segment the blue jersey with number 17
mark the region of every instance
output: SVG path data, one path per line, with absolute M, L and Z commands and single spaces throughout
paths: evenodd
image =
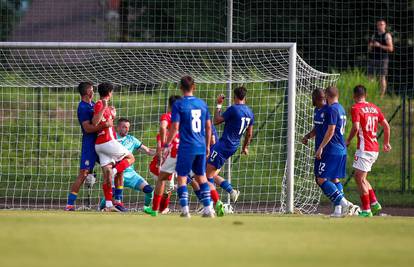
M 334 155 L 346 155 L 346 146 L 344 136 L 345 132 L 346 120 L 346 114 L 344 108 L 338 102 L 333 104 L 325 107 L 324 110 L 324 119 L 323 126 L 321 129 L 322 133 L 315 133 L 324 136 L 327 130 L 329 125 L 335 125 L 335 131 L 333 136 L 329 142 L 325 147 L 323 153 Z
M 176 101 L 173 105 L 171 119 L 172 123 L 179 122 L 180 144 L 178 150 L 178 154 L 182 153 L 194 155 L 206 154 L 205 129 L 205 124 L 207 120 L 210 120 L 209 110 L 207 104 L 202 100 L 193 96 L 186 96 L 182 99 Z
M 225 124 L 223 133 L 219 143 L 223 143 L 226 148 L 232 150 L 237 150 L 240 143 L 240 139 L 245 132 L 248 127 L 254 124 L 254 115 L 251 109 L 247 105 L 243 104 L 234 104 L 228 108 L 222 115 L 224 119 Z

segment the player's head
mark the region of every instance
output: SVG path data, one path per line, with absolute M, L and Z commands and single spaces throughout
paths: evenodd
M 182 97 L 178 95 L 173 95 L 169 97 L 168 101 L 168 105 L 169 109 L 171 109 L 173 105 L 176 101 L 181 99 Z
M 337 101 L 339 97 L 339 93 L 338 89 L 334 86 L 330 86 L 325 89 L 325 95 L 328 102 L 330 104 L 335 101 Z
M 384 32 L 386 31 L 386 27 L 387 25 L 386 20 L 381 18 L 382 19 L 377 20 L 376 25 L 378 33 L 379 32 Z
M 361 101 L 359 100 L 365 99 L 366 95 L 366 88 L 362 85 L 358 85 L 354 87 L 353 92 L 353 97 L 356 102 Z
M 312 93 L 312 100 L 313 106 L 320 108 L 326 104 L 325 93 L 323 89 L 314 89 Z
M 109 97 L 110 98 L 112 97 L 112 93 L 114 89 L 114 88 L 113 84 L 105 82 L 98 85 L 98 91 L 101 98 L 105 98 Z
M 118 121 L 117 126 L 117 133 L 122 137 L 126 136 L 128 134 L 130 127 L 130 121 L 128 119 L 124 118 L 121 117 Z
M 237 102 L 237 100 L 241 101 L 245 101 L 246 96 L 247 92 L 246 88 L 242 86 L 240 87 L 238 87 L 233 90 L 234 96 L 234 98 Z
M 86 81 L 88 82 L 80 82 L 78 86 L 78 91 L 81 96 L 82 97 L 87 96 L 92 99 L 93 97 L 94 91 L 93 84 L 94 83 Z
M 190 76 L 185 76 L 181 78 L 180 83 L 180 87 L 181 91 L 185 94 L 186 93 L 190 93 L 194 91 L 195 89 L 195 84 L 194 79 Z

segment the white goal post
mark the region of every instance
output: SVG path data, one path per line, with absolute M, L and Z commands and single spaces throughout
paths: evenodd
M 0 130 L 11 137 L 1 137 L 0 174 L 0 208 L 56 208 L 63 205 L 71 183 L 76 177 L 80 151 L 80 131 L 75 112 L 79 98 L 75 89 L 80 81 L 111 82 L 119 86 L 119 90 L 114 92 L 114 103 L 120 117 L 133 117 L 131 133 L 149 145 L 154 143 L 158 117 L 165 111 L 166 98 L 172 93 L 179 94 L 177 83 L 182 75 L 192 75 L 198 85 L 197 96 L 206 100 L 212 110 L 216 94 L 224 91 L 227 84 L 233 88 L 242 84 L 248 88 L 248 101 L 257 117 L 251 155 L 245 157 L 233 156 L 231 170 L 223 171 L 224 178 L 233 171 L 233 185 L 242 191 L 241 201 L 235 205 L 235 210 L 242 212 L 315 212 L 321 196 L 313 181 L 312 146 L 300 145 L 300 136 L 312 128 L 311 91 L 316 88 L 323 88 L 336 82 L 338 76 L 320 72 L 309 66 L 296 53 L 296 43 L 84 43 L 62 42 L 0 42 Z M 147 178 L 147 164 L 150 159 L 140 156 L 136 164 L 137 171 Z M 129 192 L 127 198 L 131 207 L 142 200 L 142 194 Z M 93 203 L 97 203 L 100 187 L 96 186 L 92 193 Z M 59 143 L 52 148 L 51 138 L 56 138 Z M 66 130 L 61 132 L 63 126 Z

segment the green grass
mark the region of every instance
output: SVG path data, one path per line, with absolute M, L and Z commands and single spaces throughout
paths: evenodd
M 411 266 L 414 261 L 412 246 L 414 239 L 414 218 L 394 217 L 379 217 L 367 219 L 356 218 L 334 219 L 318 216 L 283 217 L 271 216 L 230 216 L 213 220 L 194 217 L 189 220 L 180 218 L 176 215 L 154 218 L 136 214 L 121 215 L 116 214 L 9 211 L 0 211 L 0 249 L 1 253 L 0 266 L 14 267 L 29 266 L 33 267 L 112 266 L 231 266 L 239 267 L 264 266 L 333 266 L 361 266 L 366 267 Z

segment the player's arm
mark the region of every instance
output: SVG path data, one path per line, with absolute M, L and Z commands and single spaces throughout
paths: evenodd
M 212 133 L 211 124 L 211 120 L 209 119 L 207 119 L 205 123 L 205 130 L 206 146 L 206 156 L 209 156 L 210 150 L 211 137 Z
M 92 120 L 92 124 L 96 126 L 97 126 L 102 119 L 105 111 L 108 106 L 108 104 L 107 100 L 101 100 L 102 106 L 98 104 L 95 105 L 95 111 Z
M 385 119 L 380 122 L 381 125 L 384 129 L 384 139 L 383 148 L 384 152 L 389 152 L 392 148 L 390 144 L 390 128 L 389 124 L 386 119 Z
M 346 146 L 348 147 L 354 137 L 355 137 L 359 130 L 360 126 L 360 125 L 359 121 L 355 121 L 357 122 L 353 122 L 352 127 L 349 134 L 347 139 L 346 142 Z
M 138 150 L 138 151 L 147 154 L 145 155 L 154 156 L 156 155 L 156 150 L 149 148 L 146 146 L 142 144 Z
M 394 50 L 392 37 L 390 33 L 387 33 L 386 36 L 386 45 L 380 45 L 380 48 L 390 53 L 392 53 Z
M 308 140 L 314 138 L 316 136 L 316 132 L 314 126 L 311 131 L 305 135 L 302 139 L 302 143 L 305 145 L 309 144 L 308 143 Z
M 241 153 L 245 155 L 248 155 L 248 147 L 251 142 L 251 141 L 253 137 L 253 125 L 251 125 L 247 128 L 246 132 L 242 148 L 242 152 Z
M 167 139 L 165 143 L 164 142 L 164 147 L 168 147 L 172 142 L 178 132 L 179 128 L 179 122 L 174 122 L 171 124 L 171 128 L 169 130 Z
M 168 129 L 168 121 L 164 120 L 161 120 L 160 124 L 159 131 L 160 140 L 157 140 L 157 145 L 156 154 L 158 155 L 158 159 L 160 163 L 161 162 L 162 152 L 162 144 L 166 143 Z
M 220 94 L 217 98 L 217 105 L 214 114 L 213 121 L 214 125 L 217 125 L 223 123 L 225 120 L 221 113 L 222 109 L 222 105 L 224 101 L 225 96 L 224 94 Z
M 317 159 L 321 159 L 322 154 L 325 147 L 329 142 L 332 138 L 334 134 L 336 126 L 337 125 L 328 125 L 328 127 L 322 142 L 321 143 L 317 151 L 316 152 L 315 156 Z
M 105 124 L 101 125 L 97 125 L 97 126 L 92 124 L 91 121 L 87 120 L 82 122 L 82 126 L 86 133 L 93 133 L 101 131 L 106 128 L 113 127 L 113 121 L 111 120 L 105 122 Z

